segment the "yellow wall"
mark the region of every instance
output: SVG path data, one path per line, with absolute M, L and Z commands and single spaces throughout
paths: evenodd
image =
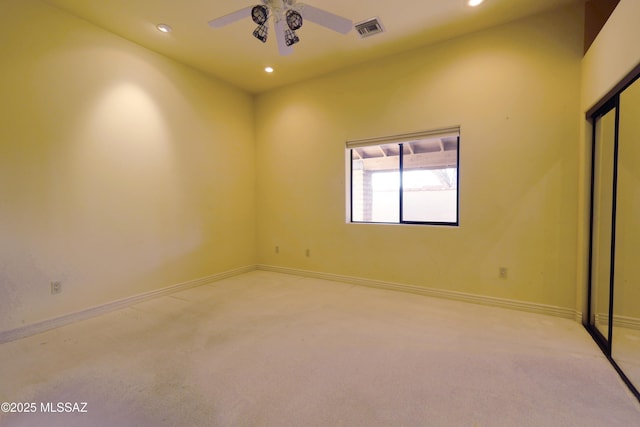
M 255 263 L 255 171 L 252 96 L 149 51 L 40 2 L 31 0 L 2 0 L 0 20 L 0 188 L 0 331 L 164 287 Z M 50 281 L 62 281 L 63 294 L 50 296 Z
M 263 264 L 382 280 L 512 299 L 575 309 L 578 182 L 578 156 L 582 14 L 577 5 L 353 68 L 258 96 L 256 102 L 256 138 L 258 182 L 258 261 Z M 461 125 L 460 228 L 345 224 L 345 140 Z M 508 280 L 498 278 L 500 266 L 508 267 Z
M 35 0 L 2 0 L 0 62 L 0 331 L 10 329 L 189 280 L 257 263 L 396 282 L 571 308 L 576 306 L 577 229 L 579 160 L 580 71 L 582 16 L 579 8 L 567 8 L 356 67 L 254 97 Z M 345 140 L 429 129 L 461 125 L 461 227 L 353 225 L 345 223 Z M 51 297 L 48 284 L 56 279 L 63 283 L 63 294 Z M 509 268 L 507 280 L 498 278 L 498 268 Z

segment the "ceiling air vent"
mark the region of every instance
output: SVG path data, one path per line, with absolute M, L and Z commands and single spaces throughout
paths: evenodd
M 384 28 L 377 17 L 373 18 L 355 24 L 355 28 L 362 39 L 363 38 L 368 37 L 376 34 L 384 32 Z

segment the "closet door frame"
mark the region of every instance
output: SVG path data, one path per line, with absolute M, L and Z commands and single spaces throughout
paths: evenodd
M 590 213 L 589 260 L 587 320 L 586 325 L 589 331 L 607 357 L 611 359 L 611 350 L 615 265 L 616 206 L 617 202 L 617 183 L 619 132 L 619 93 L 612 98 L 589 117 L 592 123 L 591 160 L 591 180 Z M 599 144 L 597 121 L 615 109 L 615 114 L 612 181 L 611 222 L 609 252 L 609 270 L 607 320 L 608 318 L 607 333 L 605 337 L 591 320 L 594 315 L 593 310 L 594 298 L 598 298 L 594 293 L 594 250 L 596 199 L 596 188 L 599 184 L 596 180 L 596 168 Z

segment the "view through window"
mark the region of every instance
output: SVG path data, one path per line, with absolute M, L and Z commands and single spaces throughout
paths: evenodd
M 451 128 L 446 130 L 432 131 L 400 136 L 348 142 L 347 146 L 350 156 L 350 222 L 428 224 L 458 225 L 458 170 L 459 128 Z

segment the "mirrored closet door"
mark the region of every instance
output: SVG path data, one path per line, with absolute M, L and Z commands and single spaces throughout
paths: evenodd
M 602 110 L 600 115 L 595 118 L 595 135 L 593 174 L 592 239 L 591 284 L 591 302 L 590 323 L 600 337 L 603 342 L 609 343 L 610 339 L 609 324 L 608 320 L 609 316 L 612 272 L 613 214 L 614 206 L 613 202 L 615 193 L 614 176 L 616 141 L 616 131 L 617 109 L 615 103 L 611 103 Z
M 624 90 L 619 97 L 620 110 L 618 132 L 619 150 L 618 154 L 615 255 L 614 295 L 611 349 L 613 358 L 636 388 L 640 388 L 640 80 L 636 80 L 633 84 Z
M 619 91 L 606 100 L 590 117 L 593 125 L 593 142 L 589 300 L 589 310 L 587 327 L 636 397 L 640 400 L 640 300 L 640 78 L 639 68 L 620 87 Z

